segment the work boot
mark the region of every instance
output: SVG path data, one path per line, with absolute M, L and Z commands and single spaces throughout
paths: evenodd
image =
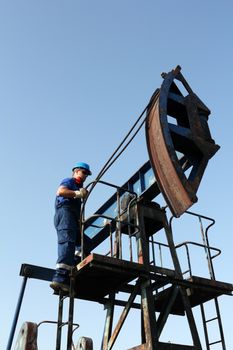
M 56 292 L 59 292 L 60 290 L 64 292 L 69 292 L 70 286 L 64 283 L 59 282 L 55 281 L 53 281 L 50 283 L 50 287 Z
M 70 282 L 69 271 L 64 269 L 59 269 L 61 268 L 57 269 L 56 270 L 51 283 L 50 286 L 55 292 L 59 292 L 57 291 L 61 290 L 65 292 L 69 292 Z

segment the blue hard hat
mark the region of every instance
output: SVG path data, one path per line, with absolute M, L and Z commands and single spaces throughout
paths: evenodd
M 87 163 L 81 162 L 77 162 L 79 163 L 76 163 L 72 170 L 73 171 L 75 170 L 73 169 L 79 168 L 87 170 L 88 174 L 91 175 L 92 175 L 92 173 L 90 169 L 90 167 Z

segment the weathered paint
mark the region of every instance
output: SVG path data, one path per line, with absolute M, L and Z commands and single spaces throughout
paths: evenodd
M 37 328 L 38 330 L 37 324 L 30 322 L 25 322 L 22 326 L 19 333 L 14 350 L 38 350 L 37 343 Z

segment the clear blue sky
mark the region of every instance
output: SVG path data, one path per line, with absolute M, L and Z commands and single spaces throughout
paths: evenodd
M 210 125 L 213 137 L 221 148 L 209 165 L 198 193 L 199 201 L 192 209 L 217 219 L 211 243 L 223 251 L 216 265 L 217 280 L 232 282 L 232 168 L 232 61 L 233 6 L 231 1 L 190 1 L 120 0 L 116 1 L 44 0 L 0 0 L 0 117 L 1 125 L 0 148 L 1 170 L 1 234 L 0 257 L 2 270 L 0 308 L 0 348 L 5 349 L 22 280 L 18 275 L 22 262 L 53 268 L 56 260 L 56 234 L 53 227 L 54 197 L 60 180 L 70 175 L 73 164 L 77 161 L 85 161 L 91 164 L 93 175 L 92 180 L 143 110 L 155 88 L 159 87 L 162 81 L 160 73 L 181 65 L 183 73 L 194 90 L 212 111 Z M 46 319 L 57 320 L 57 301 L 46 282 L 31 280 L 28 284 L 19 320 L 18 327 L 25 321 L 39 322 Z M 125 154 L 105 176 L 105 180 L 121 185 L 148 159 L 144 135 L 142 131 L 134 143 Z M 96 350 L 100 346 L 105 314 L 102 306 L 77 301 L 75 321 L 81 325 L 77 336 L 84 335 L 93 337 Z M 228 350 L 233 349 L 232 320 L 232 298 L 225 296 L 219 299 Z M 45 350 L 54 348 L 55 326 L 42 326 L 39 334 L 40 348 Z M 89 214 L 95 211 L 108 196 L 107 192 L 97 189 L 87 209 Z M 132 326 L 127 329 L 115 350 L 122 350 L 132 345 Z M 184 236 L 188 235 L 187 225 Z

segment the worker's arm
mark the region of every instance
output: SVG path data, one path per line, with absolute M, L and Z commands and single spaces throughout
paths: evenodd
M 85 198 L 87 196 L 88 192 L 86 189 L 82 188 L 79 189 L 81 190 L 77 190 L 75 191 L 71 190 L 64 186 L 59 186 L 59 187 L 56 194 L 58 195 L 56 196 L 61 196 L 67 198 Z

